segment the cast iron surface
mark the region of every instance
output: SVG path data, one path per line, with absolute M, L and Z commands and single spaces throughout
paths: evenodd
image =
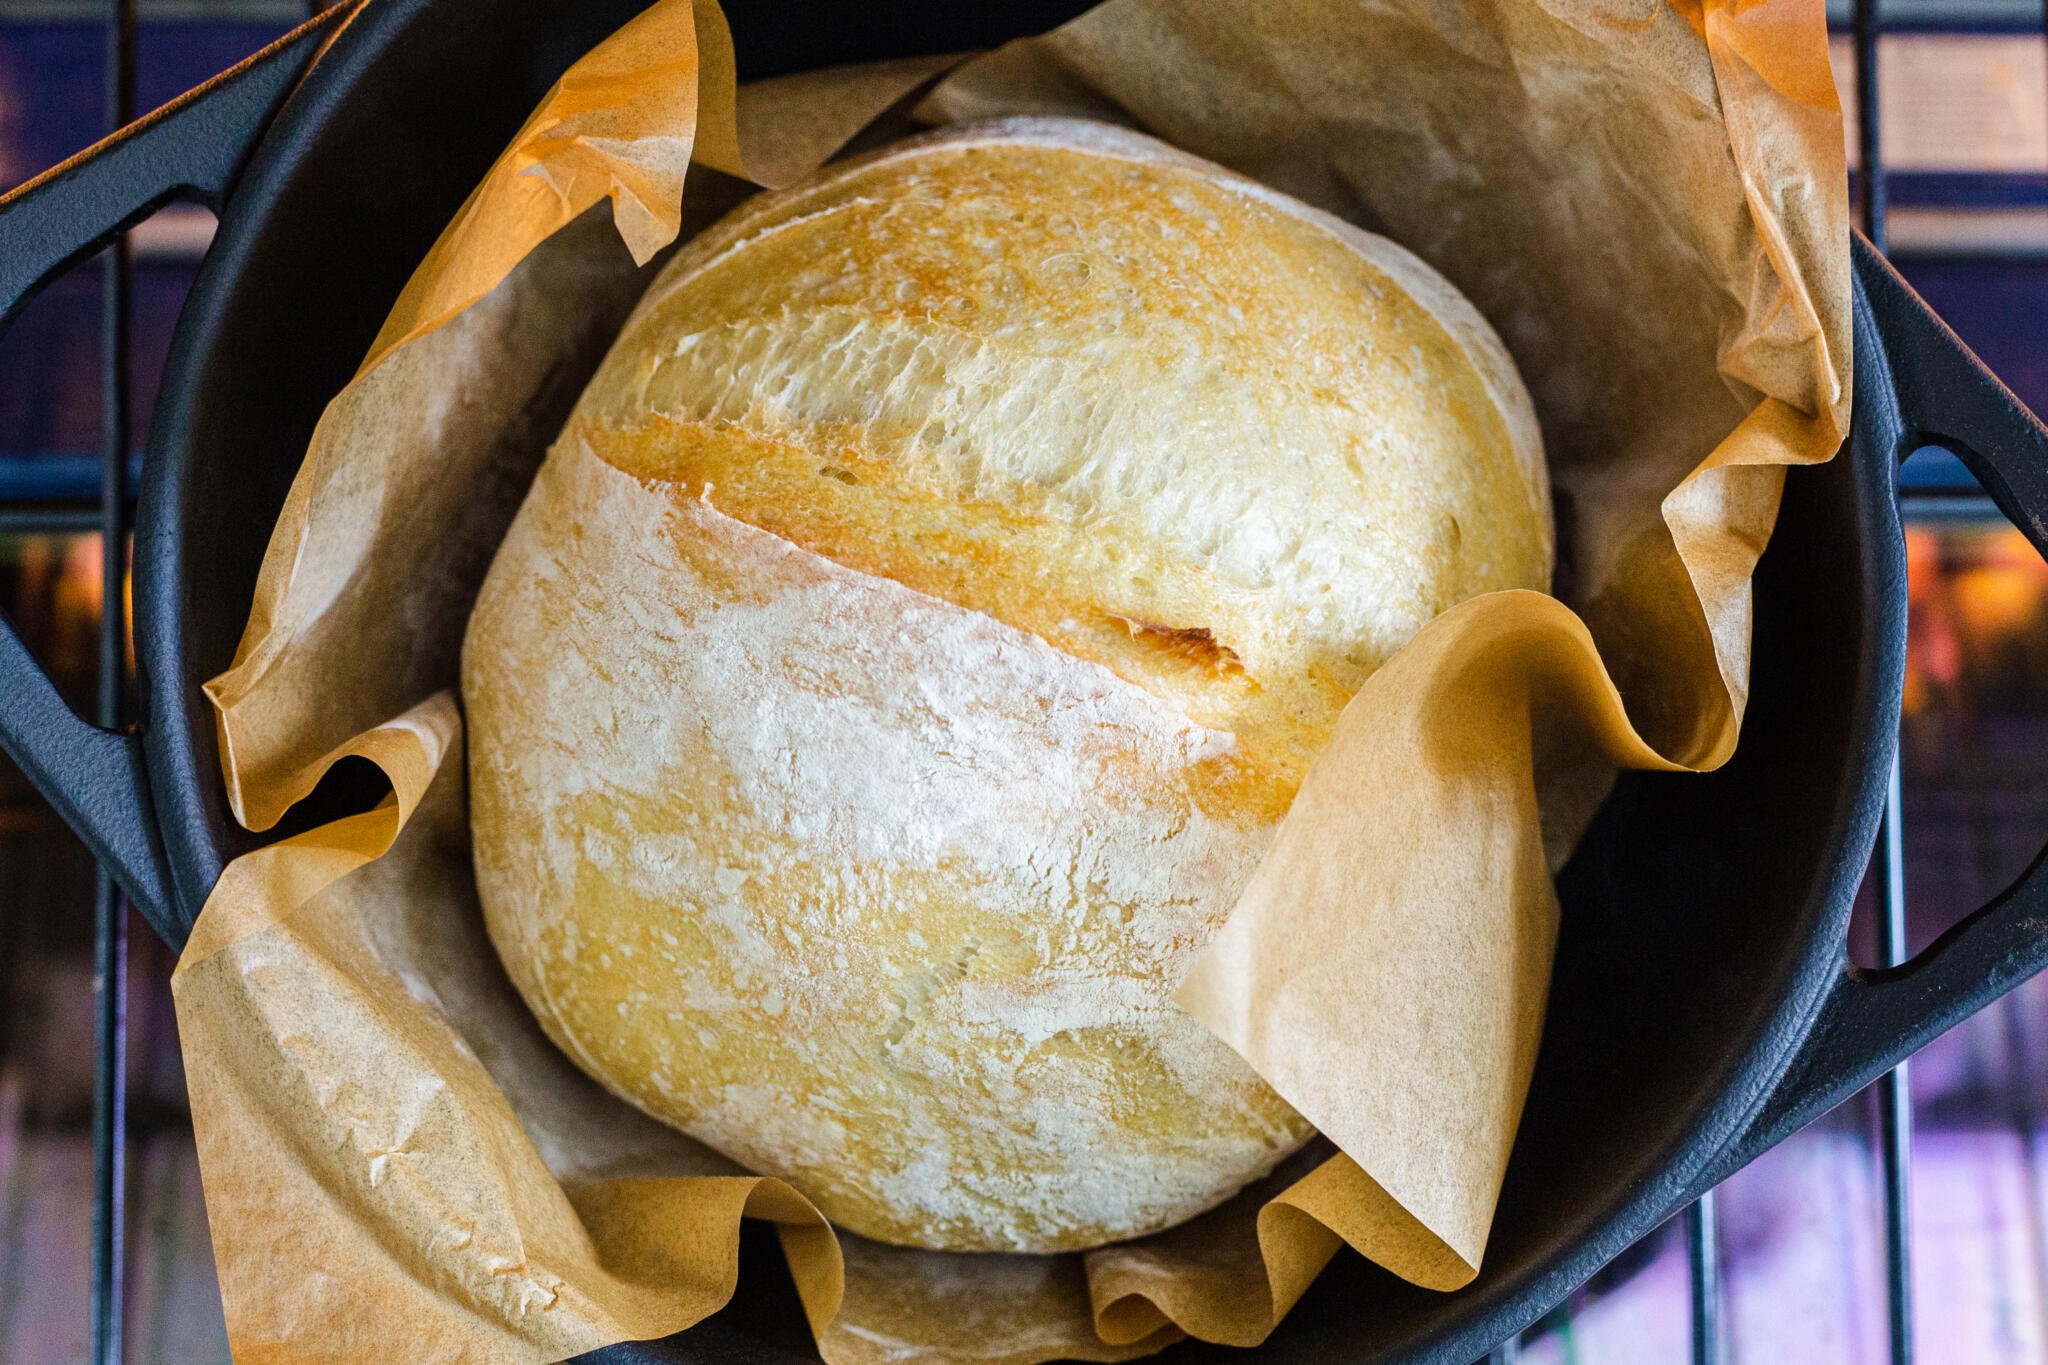
M 1937 1032 L 2038 969 L 2047 953 L 2041 867 L 1918 960 L 1890 972 L 1851 973 L 1842 951 L 1850 902 L 1871 844 L 1895 736 L 1904 653 L 1904 564 L 1893 490 L 1898 458 L 1921 439 L 1953 444 L 2039 549 L 2048 544 L 2048 437 L 1859 240 L 1855 429 L 1841 458 L 1791 475 L 1778 531 L 1759 571 L 1751 705 L 1739 754 L 1725 770 L 1701 777 L 1626 776 L 1559 882 L 1565 910 L 1553 1002 L 1536 1079 L 1480 1280 L 1450 1297 L 1417 1290 L 1349 1255 L 1338 1259 L 1264 1349 L 1263 1358 L 1306 1362 L 1404 1358 L 1468 1361 L 1529 1322 L 1686 1201 Z M 267 535 L 322 405 L 352 372 L 405 276 L 504 141 L 563 66 L 639 7 L 638 0 L 370 0 L 270 122 L 278 98 L 323 35 L 299 33 L 221 87 L 268 75 L 230 119 L 202 125 L 194 103 L 157 121 L 153 156 L 123 160 L 124 138 L 72 169 L 122 166 L 68 215 L 46 207 L 62 176 L 0 200 L 0 260 L 32 263 L 4 280 L 20 292 L 180 185 L 216 200 L 258 134 L 182 321 L 152 433 L 136 540 L 137 652 L 146 690 L 146 791 L 132 745 L 68 717 L 10 634 L 0 653 L 0 737 L 118 870 L 167 936 L 179 942 L 225 860 L 256 843 L 227 817 L 202 683 L 231 658 Z M 836 4 L 728 0 L 745 76 L 890 55 L 980 47 L 1058 22 L 1082 0 L 981 7 L 922 0 L 877 13 Z M 599 1361 L 802 1361 L 816 1358 L 769 1237 L 749 1232 L 740 1295 L 726 1311 L 673 1341 L 597 1352 Z M 308 823 L 362 798 L 346 780 L 330 783 L 298 819 Z M 1244 1354 L 1187 1343 L 1172 1358 L 1239 1360 Z

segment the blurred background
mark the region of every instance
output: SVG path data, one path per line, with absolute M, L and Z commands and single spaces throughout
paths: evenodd
M 2021 872 L 2048 836 L 2048 570 L 1942 451 L 1909 461 L 1910 653 L 1902 750 L 1909 950 L 1916 950 Z M 1909 280 L 2036 412 L 2048 411 L 2048 51 L 2041 0 L 1901 0 L 1880 6 L 1881 125 L 1891 186 L 1891 255 Z M 0 758 L 0 1365 L 89 1360 L 93 1186 L 94 870 L 86 854 L 13 768 Z M 2034 982 L 1934 1044 L 1914 1064 L 1910 1213 L 1915 1355 L 1927 1362 L 2048 1361 L 2048 980 Z M 84 266 L 44 291 L 0 342 L 0 602 L 75 705 L 89 715 L 95 695 L 103 549 L 93 527 L 99 486 L 101 271 Z M 1717 1203 L 1725 1355 L 1732 1361 L 1870 1362 L 1890 1356 L 1882 1172 L 1871 1103 L 1863 1096 L 1796 1137 L 1723 1186 Z M 227 1360 L 168 990 L 171 955 L 138 921 L 121 974 L 127 1004 L 124 1358 L 141 1363 Z M 77 0 L 0 0 L 0 191 L 32 176 L 104 135 L 105 5 Z M 1691 1348 L 1691 1265 L 1679 1219 L 1597 1277 L 1520 1343 L 1521 1358 L 1553 1365 L 1688 1360 Z M 139 0 L 137 109 L 147 110 L 245 56 L 307 15 L 304 0 Z M 133 233 L 132 447 L 139 452 L 178 308 L 212 233 L 205 210 L 177 206 Z M 1832 14 L 1838 84 L 1854 89 L 1845 7 Z M 1871 962 L 1868 903 L 1851 951 Z

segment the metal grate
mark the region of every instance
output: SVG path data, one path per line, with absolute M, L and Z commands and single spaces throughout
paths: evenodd
M 102 256 L 101 377 L 101 483 L 98 507 L 0 507 L 0 531 L 100 533 L 103 611 L 98 638 L 98 721 L 112 727 L 124 721 L 127 655 L 124 589 L 129 525 L 129 330 L 133 259 L 125 234 Z M 96 1057 L 93 1096 L 93 1199 L 91 1246 L 91 1359 L 99 1365 L 117 1365 L 122 1360 L 123 1232 L 126 1179 L 125 1122 L 127 905 L 103 870 L 96 886 L 94 968 Z M 1907 1068 L 1903 1065 L 1880 1080 L 1875 1088 L 1884 1209 L 1891 1360 L 1904 1363 L 1912 1359 L 1909 1201 L 1911 1102 Z M 1859 143 L 1858 210 L 1863 231 L 1882 252 L 1886 244 L 1886 182 L 1878 117 L 1877 0 L 1854 0 L 1853 22 Z M 1691 1287 L 1691 1356 L 1696 1365 L 1723 1365 L 1726 1339 L 1714 1194 L 1710 1192 L 1684 1214 Z M 1899 774 L 1894 764 L 1872 877 L 1878 900 L 1878 952 L 1884 966 L 1904 959 L 1905 937 Z M 134 117 L 136 0 L 107 0 L 104 114 L 110 131 Z M 1504 1365 L 1517 1359 L 1518 1343 L 1510 1339 L 1488 1357 Z M 306 0 L 308 14 L 325 8 L 321 0 Z
M 1909 1193 L 1911 1121 L 1910 1064 L 1903 1062 L 1875 1084 L 1885 1219 L 1886 1279 L 1890 1357 L 1895 1365 L 1906 1365 L 1913 1357 Z M 1854 0 L 1853 18 L 1858 126 L 1858 209 L 1863 231 L 1880 253 L 1887 249 L 1887 175 L 1882 153 L 1877 39 L 1879 31 L 1878 0 Z M 1895 750 L 1873 867 L 1878 902 L 1877 949 L 1880 966 L 1894 966 L 1906 958 L 1905 900 L 1899 760 Z M 1712 1322 L 1722 1312 L 1718 1301 L 1696 1296 L 1693 1310 L 1696 1323 Z
M 130 509 L 130 331 L 134 256 L 125 232 L 101 254 L 99 490 L 97 506 L 0 506 L 0 533 L 98 533 L 101 550 L 101 609 L 97 635 L 97 723 L 113 729 L 124 723 L 129 682 L 125 583 Z M 124 1238 L 127 1183 L 127 1026 L 125 989 L 129 906 L 108 872 L 97 868 L 94 899 L 93 1006 L 95 1050 L 92 1095 L 92 1207 L 90 1237 L 90 1359 L 103 1365 L 122 1361 Z M 108 0 L 104 18 L 102 116 L 109 133 L 135 119 L 136 0 Z
M 93 1208 L 90 1294 L 92 1360 L 108 1365 L 121 1362 L 126 1177 L 126 1012 L 127 906 L 106 868 L 96 870 L 94 969 L 95 1064 L 93 1094 Z M 98 723 L 112 729 L 122 724 L 126 686 L 127 632 L 124 586 L 128 553 L 129 349 L 133 262 L 129 236 L 123 232 L 102 256 L 101 381 L 101 616 L 98 643 Z M 137 16 L 135 0 L 111 0 L 107 23 L 104 102 L 109 132 L 126 125 L 134 116 L 135 62 Z
M 126 596 L 130 508 L 132 248 L 125 231 L 100 254 L 99 381 L 99 488 L 96 504 L 0 506 L 0 533 L 97 534 L 100 545 L 100 608 L 96 646 L 96 723 L 112 729 L 124 724 L 129 683 Z M 126 984 L 129 906 L 112 877 L 95 868 L 93 965 L 92 1204 L 89 1244 L 90 1360 L 115 1365 L 123 1359 L 124 1239 L 127 1188 L 127 1043 Z M 102 121 L 110 134 L 132 122 L 136 113 L 136 0 L 108 0 L 103 27 Z

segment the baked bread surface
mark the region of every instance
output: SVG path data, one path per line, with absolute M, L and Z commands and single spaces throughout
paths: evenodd
M 1343 705 L 1372 671 L 1439 610 L 1491 589 L 1547 587 L 1551 550 L 1547 486 L 1533 413 L 1505 352 L 1469 303 L 1402 249 L 1143 136 L 1072 120 L 1007 120 L 922 137 L 751 202 L 680 251 L 628 323 L 548 458 L 483 587 L 463 649 L 476 868 L 489 929 L 515 984 L 555 1041 L 612 1090 L 755 1170 L 788 1177 L 840 1227 L 891 1242 L 959 1250 L 1061 1251 L 1144 1234 L 1211 1208 L 1300 1146 L 1310 1126 L 1169 998 L 1240 892 Z

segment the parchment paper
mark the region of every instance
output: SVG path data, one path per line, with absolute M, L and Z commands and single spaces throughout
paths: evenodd
M 742 1215 L 775 1221 L 821 1352 L 833 1362 L 1125 1360 L 1187 1335 L 1235 1345 L 1261 1341 L 1345 1242 L 1420 1285 L 1453 1290 L 1476 1274 L 1539 1039 L 1558 913 L 1550 879 L 1614 766 L 1713 767 L 1732 751 L 1747 690 L 1750 573 L 1773 524 L 1785 465 L 1829 457 L 1847 420 L 1846 175 L 1819 3 L 1597 5 L 1577 0 L 1457 0 L 1423 9 L 1370 0 L 1111 0 L 1057 32 L 969 61 L 922 98 L 928 119 L 1055 109 L 1131 122 L 1397 238 L 1459 283 L 1502 332 L 1537 398 L 1558 497 L 1562 597 L 1504 592 L 1438 617 L 1353 699 L 1245 896 L 1178 996 L 1327 1136 L 1271 1179 L 1181 1229 L 1074 1257 L 964 1256 L 891 1249 L 833 1233 L 793 1189 L 746 1173 L 608 1096 L 551 1049 L 511 992 L 482 932 L 468 861 L 454 659 L 472 594 L 545 444 L 661 248 L 759 184 L 796 179 L 939 74 L 938 59 L 841 69 L 736 89 L 729 33 L 712 1 L 661 0 L 565 75 L 422 263 L 354 380 L 328 407 L 275 533 L 235 665 L 211 685 L 234 810 L 264 829 L 345 755 L 369 758 L 394 784 L 386 804 L 238 859 L 211 896 L 173 980 L 230 1333 L 240 1359 L 542 1359 L 688 1327 L 730 1296 Z

